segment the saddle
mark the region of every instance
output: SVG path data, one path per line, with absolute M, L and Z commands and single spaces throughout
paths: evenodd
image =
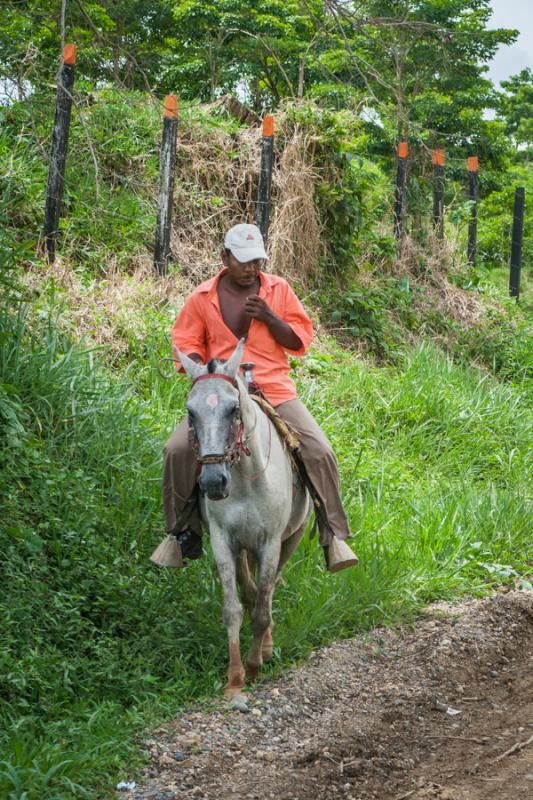
M 260 389 L 254 381 L 251 372 L 252 364 L 242 364 L 244 372 L 249 395 L 261 408 L 270 420 L 286 446 L 293 470 L 297 473 L 308 491 L 313 503 L 315 516 L 309 538 L 314 539 L 318 529 L 330 542 L 329 546 L 323 546 L 327 567 L 330 572 L 336 572 L 350 566 L 357 564 L 358 560 L 355 554 L 345 542 L 336 538 L 328 518 L 322 501 L 308 473 L 301 454 L 299 438 L 296 432 L 278 413 L 262 393 Z
M 263 395 L 257 394 L 250 394 L 250 398 L 259 405 L 264 412 L 268 417 L 272 423 L 291 454 L 298 450 L 300 446 L 300 442 L 297 434 L 294 430 L 278 413 L 275 409 Z
M 278 413 L 260 391 L 255 390 L 248 385 L 251 399 L 260 407 L 271 421 L 287 449 L 293 470 L 298 473 L 312 500 L 315 513 L 315 518 L 311 532 L 310 539 L 315 536 L 317 530 L 324 531 L 333 537 L 334 533 L 329 523 L 323 504 L 306 468 L 300 452 L 300 442 L 296 432 Z

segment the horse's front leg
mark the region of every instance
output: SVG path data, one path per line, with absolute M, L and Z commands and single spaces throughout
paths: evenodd
M 229 647 L 229 657 L 228 680 L 224 690 L 225 698 L 230 699 L 241 693 L 244 683 L 245 674 L 240 653 L 240 631 L 243 614 L 243 609 L 238 597 L 236 579 L 236 562 L 237 554 L 233 552 L 223 532 L 211 529 L 211 542 L 223 590 L 224 599 L 223 614 L 224 624 L 227 630 Z
M 253 636 L 252 644 L 247 657 L 246 668 L 246 676 L 249 681 L 254 680 L 258 675 L 263 662 L 263 641 L 272 624 L 272 601 L 280 555 L 280 540 L 267 544 L 259 555 L 259 578 L 255 605 L 251 617 L 251 621 Z

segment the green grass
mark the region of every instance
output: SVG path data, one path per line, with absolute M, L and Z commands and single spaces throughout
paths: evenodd
M 530 265 L 524 263 L 521 273 L 520 280 L 520 295 L 518 305 L 533 319 L 533 270 Z M 503 267 L 495 267 L 483 273 L 483 283 L 489 287 L 494 286 L 502 299 L 509 297 L 509 266 Z
M 209 557 L 179 573 L 158 570 L 147 559 L 161 535 L 160 469 L 162 444 L 182 413 L 188 383 L 182 377 L 166 383 L 154 369 L 160 355 L 167 353 L 167 309 L 154 313 L 152 337 L 132 345 L 128 364 L 112 376 L 105 368 L 103 354 L 73 343 L 59 331 L 55 320 L 41 309 L 40 315 L 3 311 L 0 317 L 0 434 L 3 445 L 0 463 L 1 522 L 0 671 L 0 796 L 12 799 L 64 800 L 74 797 L 102 797 L 123 774 L 133 777 L 142 757 L 134 737 L 150 724 L 170 716 L 188 703 L 220 695 L 226 669 L 226 636 L 221 622 L 220 593 Z M 407 354 L 400 365 L 382 369 L 365 365 L 339 348 L 313 354 L 296 369 L 301 396 L 328 433 L 340 458 L 345 500 L 361 561 L 357 569 L 332 577 L 325 571 L 316 541 L 305 541 L 288 567 L 275 602 L 276 658 L 270 672 L 302 659 L 312 647 L 381 624 L 412 618 L 430 600 L 484 592 L 503 582 L 525 580 L 532 560 L 530 491 L 532 414 L 521 386 L 503 385 L 475 370 L 458 367 L 432 347 L 423 346 Z

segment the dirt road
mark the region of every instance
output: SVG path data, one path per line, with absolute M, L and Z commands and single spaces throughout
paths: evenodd
M 253 690 L 249 714 L 222 707 L 209 712 L 191 711 L 152 735 L 147 743 L 153 763 L 142 785 L 122 795 L 129 800 L 243 799 L 316 800 L 335 798 L 358 800 L 523 800 L 533 797 L 533 593 L 512 591 L 487 600 L 433 606 L 415 626 L 384 629 L 316 651 L 307 664 Z

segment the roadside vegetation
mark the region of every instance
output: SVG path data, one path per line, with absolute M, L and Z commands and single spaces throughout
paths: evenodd
M 531 587 L 533 555 L 531 524 L 533 345 L 532 204 L 526 206 L 521 303 L 507 298 L 507 264 L 513 189 L 521 184 L 532 197 L 530 109 L 531 75 L 525 71 L 495 95 L 480 66 L 513 31 L 486 31 L 487 2 L 458 0 L 458 13 L 428 1 L 404 26 L 379 28 L 382 11 L 355 29 L 337 0 L 310 3 L 315 12 L 307 17 L 292 0 L 263 15 L 254 4 L 198 4 L 158 0 L 139 37 L 138 2 L 119 3 L 125 18 L 117 25 L 117 3 L 68 3 L 67 28 L 81 43 L 57 261 L 52 267 L 39 255 L 59 36 L 52 32 L 57 2 L 8 2 L 0 17 L 0 79 L 15 92 L 0 109 L 0 796 L 15 800 L 63 800 L 106 797 L 120 778 L 135 778 L 143 762 L 141 733 L 191 703 L 208 701 L 221 695 L 227 654 L 219 588 L 210 554 L 180 573 L 158 569 L 147 559 L 162 536 L 160 478 L 162 445 L 182 414 L 188 386 L 185 378 L 163 379 L 156 366 L 170 351 L 169 328 L 190 289 L 217 269 L 221 239 L 229 224 L 253 218 L 261 136 L 259 127 L 234 120 L 220 96 L 249 81 L 247 101 L 256 113 L 272 107 L 276 114 L 276 154 L 269 244 L 272 269 L 291 280 L 316 322 L 318 339 L 306 359 L 292 364 L 301 396 L 333 442 L 340 462 L 344 496 L 361 564 L 334 577 L 326 573 L 317 541 L 306 538 L 288 567 L 275 601 L 275 658 L 266 675 L 304 659 L 313 647 L 376 625 L 412 619 L 431 600 L 484 593 L 505 585 Z M 157 280 L 151 271 L 163 92 L 181 90 L 176 191 L 169 275 Z M 392 235 L 396 138 L 409 138 L 408 234 L 401 254 Z M 481 158 L 478 257 L 475 267 L 466 264 L 465 249 L 470 206 L 465 198 L 466 158 L 474 144 Z M 431 228 L 430 148 L 447 141 L 445 240 L 436 241 Z M 406 50 L 400 84 L 376 45 L 386 37 Z M 356 73 L 344 40 L 371 65 L 365 81 Z M 299 57 L 306 59 L 304 98 L 296 97 Z M 488 123 L 481 113 L 493 101 L 498 119 Z M 395 4 L 384 3 L 385 16 L 399 13 Z M 185 39 L 174 40 L 177 20 Z

